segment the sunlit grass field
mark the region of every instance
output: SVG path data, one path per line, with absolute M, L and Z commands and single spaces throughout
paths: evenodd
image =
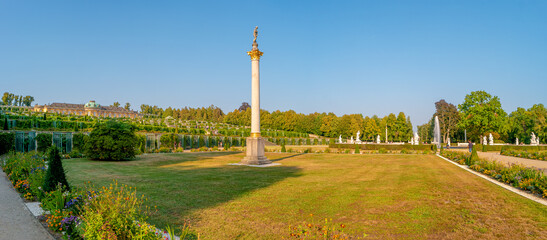
M 138 156 L 136 160 L 121 162 L 105 162 L 82 159 L 70 159 L 63 162 L 70 184 L 82 187 L 88 180 L 97 186 L 109 185 L 115 178 L 120 183 L 136 187 L 139 194 L 143 194 L 149 199 L 146 204 L 159 210 L 150 217 L 149 222 L 160 227 L 181 225 L 186 221 L 190 223 L 194 232 L 199 233 L 202 239 L 280 239 L 290 237 L 289 226 L 303 225 L 312 220 L 332 219 L 333 224 L 345 224 L 344 231 L 356 238 L 366 234 L 366 239 L 415 239 L 420 238 L 441 239 L 547 239 L 547 207 L 521 197 L 469 173 L 433 155 L 402 155 L 310 154 L 267 153 L 268 158 L 282 165 L 265 168 L 227 165 L 241 161 L 243 153 L 204 153 L 151 154 Z

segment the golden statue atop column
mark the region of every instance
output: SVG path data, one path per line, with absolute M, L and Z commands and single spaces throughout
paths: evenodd
M 265 157 L 264 141 L 261 137 L 260 130 L 260 72 L 259 65 L 260 57 L 264 54 L 258 50 L 258 45 L 256 41 L 258 36 L 258 27 L 255 27 L 253 34 L 254 38 L 252 46 L 252 50 L 246 53 L 251 57 L 252 73 L 252 83 L 251 120 L 251 136 L 246 139 L 246 156 L 241 162 L 241 164 L 250 165 L 259 165 L 268 164 L 272 163 Z

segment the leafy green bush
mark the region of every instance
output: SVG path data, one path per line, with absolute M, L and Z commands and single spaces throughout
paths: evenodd
M 287 152 L 286 148 L 284 143 L 282 143 L 281 148 L 281 152 Z
M 37 134 L 36 138 L 37 144 L 37 150 L 40 152 L 46 152 L 49 147 L 51 147 L 52 143 L 52 134 L 44 133 L 39 133 L 41 134 Z
M 7 153 L 15 148 L 15 134 L 13 133 L 0 133 L 0 155 Z
M 88 140 L 85 145 L 85 155 L 91 159 L 102 160 L 113 160 L 115 161 L 126 160 L 134 158 L 136 154 L 137 142 L 138 140 L 131 125 L 119 122 L 110 121 L 102 124 L 98 124 L 90 134 Z
M 48 166 L 44 181 L 43 189 L 45 192 L 49 192 L 55 190 L 59 185 L 68 191 L 70 189 L 69 185 L 66 179 L 65 173 L 62 162 L 58 147 L 53 146 L 49 149 L 48 158 Z
M 360 153 L 360 146 L 356 144 L 355 145 L 355 152 L 353 153 L 358 154 Z

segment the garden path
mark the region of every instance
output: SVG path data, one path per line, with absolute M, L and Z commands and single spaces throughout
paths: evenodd
M 24 203 L 17 192 L 13 189 L 11 184 L 4 172 L 0 169 L 0 240 L 24 239 L 27 240 L 52 240 L 54 239 L 31 213 Z
M 516 157 L 510 156 L 506 156 L 502 155 L 498 152 L 481 152 L 477 151 L 478 156 L 481 158 L 489 160 L 493 160 L 507 164 L 507 165 L 512 164 L 519 164 L 528 167 L 534 167 L 540 169 L 545 173 L 547 173 L 547 161 L 536 160 Z M 463 150 L 464 149 L 456 149 L 459 151 L 468 151 L 467 149 Z

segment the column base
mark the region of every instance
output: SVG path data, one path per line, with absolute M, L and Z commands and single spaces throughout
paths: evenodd
M 244 157 L 240 163 L 240 164 L 249 165 L 259 165 L 270 164 L 271 162 L 265 156 L 264 144 L 264 140 L 260 137 L 248 137 L 246 140 L 246 157 Z

